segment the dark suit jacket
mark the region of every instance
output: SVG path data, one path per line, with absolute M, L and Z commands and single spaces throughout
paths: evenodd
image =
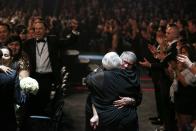
M 164 66 L 167 67 L 168 67 L 168 62 L 175 61 L 176 61 L 177 53 L 178 53 L 177 50 L 176 45 L 177 47 L 177 42 L 173 43 L 167 50 L 167 55 L 165 59 L 163 61 Z
M 131 70 L 127 70 L 115 69 L 108 71 L 93 73 L 87 76 L 87 85 L 88 85 L 91 92 L 92 93 L 91 98 L 92 103 L 94 104 L 98 113 L 100 121 L 100 126 L 113 127 L 118 128 L 123 127 L 123 129 L 136 130 L 136 129 L 130 127 L 133 123 L 137 121 L 137 115 L 136 110 L 134 106 L 124 107 L 120 109 L 117 109 L 117 108 L 113 106 L 113 101 L 119 99 L 119 96 L 126 97 L 124 96 L 134 98 L 136 101 L 137 106 L 141 103 L 142 95 L 140 91 L 140 85 L 138 72 L 135 67 Z
M 1 128 L 5 130 L 6 131 L 15 131 L 16 129 L 16 121 L 15 112 L 14 103 L 16 102 L 15 99 L 15 89 L 18 84 L 19 80 L 18 82 L 17 75 L 15 71 L 10 72 L 12 73 L 7 74 L 0 72 L 0 105 L 1 103 L 0 112 L 0 124 Z
M 47 36 L 47 41 L 49 54 L 49 58 L 51 63 L 52 71 L 54 77 L 57 83 L 59 79 L 60 81 L 60 69 L 62 65 L 61 63 L 62 63 L 61 59 L 60 58 L 61 54 L 60 47 L 60 42 L 57 38 L 56 36 Z M 35 73 L 36 69 L 36 42 L 35 38 L 28 40 L 24 45 L 24 51 L 28 54 L 30 63 L 30 69 L 31 75 L 32 77 Z

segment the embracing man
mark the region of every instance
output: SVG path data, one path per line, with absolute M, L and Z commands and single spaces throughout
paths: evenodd
M 97 112 L 98 122 L 96 126 L 96 131 L 130 131 L 130 130 L 134 131 L 138 131 L 138 126 L 137 107 L 141 102 L 142 96 L 140 88 L 139 74 L 136 65 L 136 57 L 134 53 L 129 51 L 124 51 L 120 57 L 113 52 L 109 59 L 104 57 L 102 61 L 103 65 L 106 69 L 91 73 L 87 77 L 86 81 L 88 86 L 91 93 L 87 100 L 87 104 L 86 111 L 87 117 L 86 131 L 94 130 L 95 126 L 91 120 L 92 128 L 88 128 L 88 117 L 90 122 L 92 115 L 88 113 L 88 109 L 92 109 L 92 113 Z M 93 108 L 94 105 L 94 110 Z

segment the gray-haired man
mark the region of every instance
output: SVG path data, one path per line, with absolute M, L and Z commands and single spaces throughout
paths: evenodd
M 110 131 L 121 131 L 119 130 L 127 131 L 131 130 L 136 131 L 138 131 L 138 122 L 136 109 L 137 105 L 139 105 L 141 101 L 141 97 L 139 77 L 137 69 L 135 66 L 136 58 L 135 54 L 132 52 L 123 52 L 122 57 L 122 61 L 121 68 L 118 68 L 107 70 L 93 74 L 88 75 L 87 80 L 87 84 L 89 87 L 90 92 L 91 90 L 91 101 L 95 108 L 98 114 L 99 120 L 99 124 L 97 128 L 97 130 L 103 131 L 105 130 Z M 134 104 L 132 103 L 134 100 Z

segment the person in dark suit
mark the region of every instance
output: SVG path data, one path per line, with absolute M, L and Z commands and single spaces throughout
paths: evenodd
M 24 51 L 28 54 L 30 66 L 30 76 L 38 81 L 39 85 L 39 90 L 37 94 L 33 96 L 30 96 L 29 100 L 26 105 L 27 111 L 29 115 L 44 115 L 46 114 L 45 109 L 50 101 L 50 93 L 52 89 L 52 86 L 57 84 L 60 79 L 60 69 L 61 67 L 60 52 L 58 48 L 60 46 L 59 44 L 59 40 L 54 35 L 52 36 L 47 36 L 47 28 L 46 24 L 42 21 L 41 21 L 34 23 L 34 32 L 35 38 L 28 40 L 24 45 Z
M 65 37 L 66 45 L 67 49 L 72 50 L 78 50 L 80 49 L 79 40 L 80 35 L 79 24 L 78 20 L 74 18 L 72 18 L 70 22 L 70 29 L 66 30 L 68 31 L 62 35 L 65 35 L 62 37 Z
M 152 63 L 145 59 L 144 62 L 140 62 L 140 65 L 150 68 L 154 70 L 159 70 L 159 77 L 157 74 L 157 78 L 159 78 L 159 81 L 158 81 L 160 88 L 160 102 L 162 109 L 162 119 L 164 127 L 165 130 L 170 131 L 175 131 L 176 129 L 175 117 L 174 106 L 172 102 L 170 100 L 170 87 L 172 83 L 172 82 L 169 76 L 169 71 L 168 69 L 169 63 L 174 63 L 176 62 L 177 50 L 176 46 L 179 39 L 179 31 L 176 25 L 172 24 L 167 27 L 166 32 L 167 47 L 163 53 L 158 53 L 157 57 L 159 60 L 159 61 Z M 162 130 L 161 127 L 160 129 L 156 129 L 158 130 Z M 162 44 L 164 43 L 160 43 L 158 44 Z
M 102 65 L 105 67 L 113 67 L 111 68 L 106 68 L 107 70 L 102 71 L 94 72 L 88 75 L 86 81 L 89 88 L 91 92 L 90 100 L 94 106 L 97 113 L 98 119 L 94 122 L 98 121 L 97 130 L 104 131 L 121 131 L 119 130 L 127 131 L 129 130 L 138 131 L 138 122 L 136 108 L 141 102 L 141 94 L 140 89 L 139 76 L 136 68 L 134 64 L 136 60 L 135 54 L 131 52 L 125 52 L 121 55 L 122 63 L 122 70 L 117 65 L 111 64 L 116 63 L 115 59 L 111 58 L 112 62 L 110 63 L 108 64 L 106 59 L 106 66 Z M 86 128 L 86 131 L 92 130 L 93 129 Z M 89 109 L 87 105 L 86 111 Z M 91 124 L 93 124 L 92 119 L 91 120 Z M 87 113 L 87 119 L 88 117 L 88 111 Z M 93 113 L 95 112 L 93 108 Z M 95 128 L 94 125 L 91 126 Z
M 0 122 L 1 128 L 5 131 L 16 131 L 17 126 L 16 122 L 15 109 L 15 103 L 20 103 L 20 98 L 21 94 L 19 84 L 19 80 L 17 74 L 17 72 L 13 70 L 10 70 L 10 71 L 6 73 L 7 72 L 2 71 L 2 68 L 0 71 L 0 101 L 1 105 L 0 112 Z M 2 59 L 3 53 L 0 49 L 0 66 L 5 66 Z

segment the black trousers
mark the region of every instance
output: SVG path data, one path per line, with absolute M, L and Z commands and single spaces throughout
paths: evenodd
M 54 82 L 54 78 L 52 74 L 53 73 L 39 74 L 41 73 L 36 73 L 31 76 L 31 77 L 37 80 L 39 84 L 39 90 L 37 94 L 36 95 L 30 94 L 29 95 L 28 99 L 24 107 L 24 117 L 22 121 L 21 131 L 26 131 L 31 129 L 28 128 L 32 125 L 28 125 L 32 122 L 29 122 L 29 116 L 34 115 L 39 115 L 48 116 L 49 114 L 50 113 L 46 112 L 46 109 L 50 101 L 50 93 L 52 89 L 52 85 Z
M 31 115 L 35 114 L 36 115 L 44 115 L 45 112 L 44 111 L 47 106 L 47 105 L 50 101 L 50 93 L 52 89 L 52 85 L 54 82 L 53 76 L 52 73 L 41 74 L 39 73 L 35 73 L 32 77 L 36 79 L 38 81 L 39 85 L 39 90 L 37 94 L 35 95 L 31 95 L 29 99 L 28 105 L 29 107 L 28 106 L 29 114 Z

